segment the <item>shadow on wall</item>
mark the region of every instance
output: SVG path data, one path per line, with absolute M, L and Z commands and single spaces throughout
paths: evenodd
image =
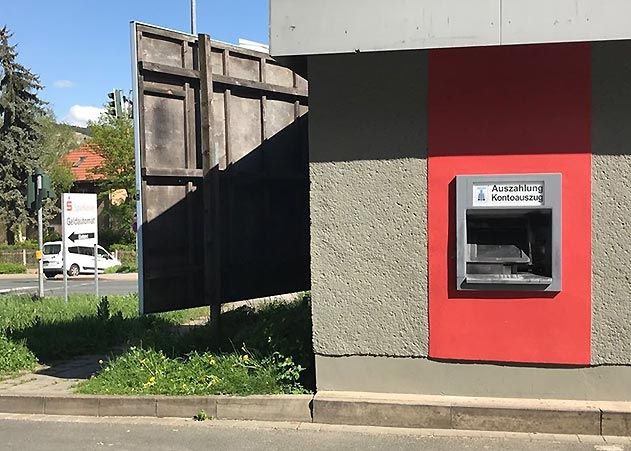
M 209 232 L 212 245 L 219 245 L 220 298 L 222 302 L 234 301 L 307 290 L 310 289 L 308 148 L 307 132 L 308 116 L 307 113 L 219 173 L 218 192 L 214 193 L 219 203 L 219 230 L 212 230 L 212 224 L 203 224 L 204 201 L 202 179 L 169 178 L 165 185 L 164 177 L 157 178 L 147 177 L 143 200 L 148 220 L 142 226 L 145 276 L 144 281 L 145 313 L 208 305 L 204 290 L 204 279 L 209 272 L 204 270 L 204 231 Z
M 625 57 L 631 53 L 631 41 L 616 41 L 592 43 L 592 154 L 597 155 L 611 155 L 616 156 L 631 155 L 631 127 L 629 127 L 629 117 L 631 113 L 631 60 Z
M 311 163 L 366 160 L 423 159 L 427 158 L 427 132 L 428 128 L 427 105 L 428 75 L 427 52 L 415 51 L 401 51 L 335 55 L 309 56 L 310 122 L 310 159 Z
M 631 153 L 629 130 L 626 119 L 631 108 L 631 97 L 622 93 L 620 87 L 630 85 L 631 62 L 619 56 L 631 52 L 631 40 L 599 43 L 569 43 L 561 44 L 387 52 L 309 56 L 311 162 L 326 162 L 407 158 L 426 158 L 428 147 L 434 156 L 552 153 L 590 153 L 590 147 L 578 148 L 572 144 L 580 134 L 582 142 L 592 142 L 591 153 L 607 155 L 625 155 Z M 516 72 L 529 74 L 516 81 L 498 86 L 494 79 L 513 80 Z M 439 126 L 428 113 L 428 104 L 432 104 L 432 115 L 441 115 Z M 538 129 L 557 130 L 543 140 Z M 584 127 L 568 129 L 566 124 L 582 122 Z M 536 110 L 542 111 L 541 115 L 531 115 Z M 471 138 L 463 141 L 463 135 Z

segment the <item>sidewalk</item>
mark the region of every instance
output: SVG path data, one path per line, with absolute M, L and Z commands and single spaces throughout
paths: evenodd
M 71 360 L 61 362 L 52 366 L 41 366 L 32 373 L 25 374 L 15 378 L 0 381 L 0 396 L 7 394 L 31 394 L 65 396 L 73 396 L 72 387 L 82 380 L 88 379 L 92 375 L 96 373 L 100 368 L 99 361 L 107 358 L 107 356 L 101 355 L 90 355 Z
M 157 396 L 90 396 L 73 394 L 72 387 L 79 381 L 87 378 L 100 368 L 99 361 L 105 356 L 91 355 L 41 368 L 33 373 L 0 382 L 0 413 L 103 416 L 192 417 L 202 409 L 212 418 L 226 420 L 284 421 L 384 427 L 446 429 L 613 436 L 631 436 L 631 402 L 616 402 L 482 398 L 319 391 L 316 395 L 281 395 L 240 397 L 222 396 L 189 396 L 179 397 Z

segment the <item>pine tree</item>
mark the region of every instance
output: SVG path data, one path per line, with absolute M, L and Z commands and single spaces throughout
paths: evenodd
M 32 221 L 25 205 L 24 196 L 26 178 L 32 173 L 39 159 L 38 144 L 41 138 L 40 118 L 44 114 L 43 103 L 37 96 L 37 92 L 42 89 L 38 76 L 34 74 L 27 68 L 17 62 L 16 46 L 10 45 L 9 41 L 12 35 L 5 26 L 0 31 L 0 217 L 7 226 L 7 237 L 9 242 L 13 242 L 15 233 L 23 229 L 26 224 Z

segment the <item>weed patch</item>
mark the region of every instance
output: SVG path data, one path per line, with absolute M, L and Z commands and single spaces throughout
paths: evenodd
M 228 394 L 235 395 L 301 393 L 305 392 L 298 382 L 300 368 L 289 358 L 285 358 L 277 354 L 263 358 L 258 358 L 248 353 L 219 355 L 193 352 L 181 358 L 169 358 L 160 350 L 132 348 L 126 353 L 105 366 L 99 375 L 79 385 L 77 392 L 85 394 L 154 395 L 213 395 Z
M 314 359 L 311 342 L 310 296 L 305 295 L 292 302 L 275 302 L 256 309 L 244 307 L 222 314 L 220 338 L 214 336 L 209 327 L 199 327 L 186 334 L 145 334 L 141 346 L 109 362 L 98 375 L 80 386 L 80 393 L 190 395 L 229 394 L 237 395 L 291 393 L 302 393 L 315 390 Z

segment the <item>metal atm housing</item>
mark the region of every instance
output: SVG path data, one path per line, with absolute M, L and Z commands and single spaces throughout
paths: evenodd
M 508 174 L 504 175 L 465 175 L 456 177 L 456 223 L 457 269 L 456 276 L 457 290 L 548 291 L 556 292 L 561 291 L 561 174 Z

